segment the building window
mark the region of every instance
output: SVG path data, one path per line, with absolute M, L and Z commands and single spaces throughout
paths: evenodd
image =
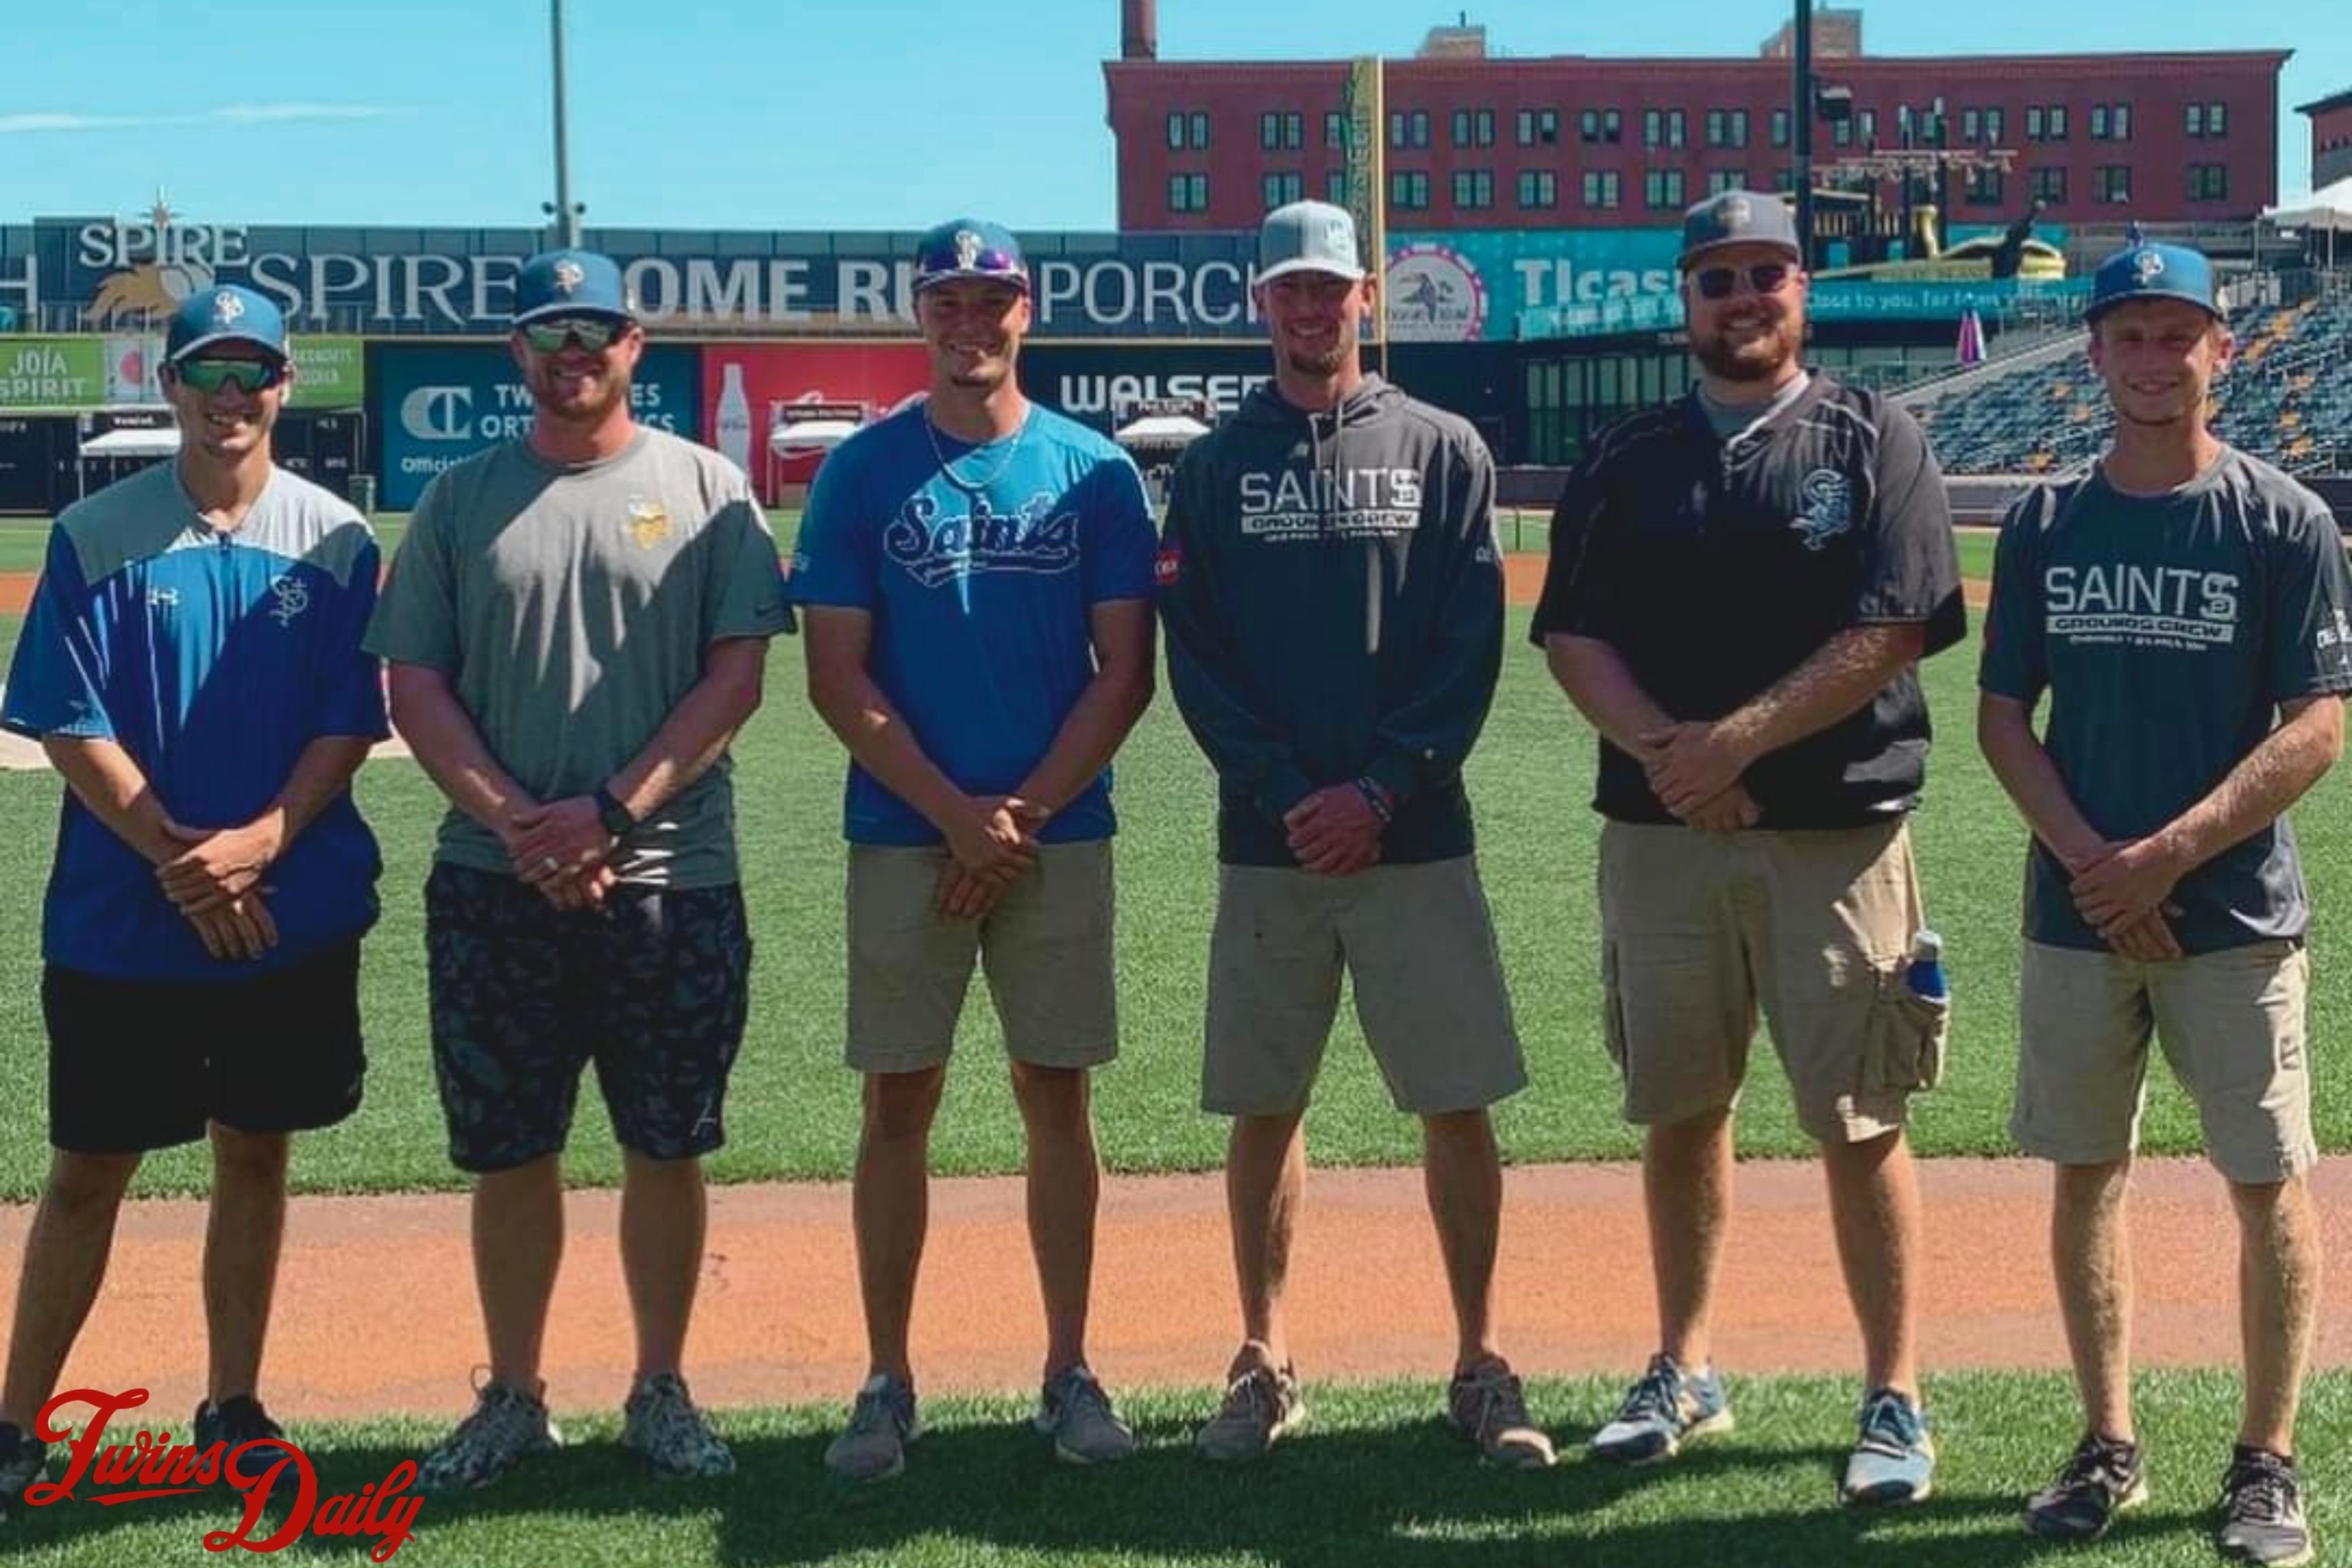
M 1421 171 L 1402 171 L 1391 174 L 1389 202 L 1391 208 L 1419 210 L 1429 206 L 1428 173 Z
M 2029 141 L 2038 142 L 2045 140 L 2044 111 L 2041 106 L 2028 106 L 2025 114 L 2025 134 Z
M 1971 205 L 2000 205 L 2004 200 L 2004 178 L 2001 171 L 1984 166 L 1969 170 L 1965 190 L 1965 200 Z
M 1297 172 L 1267 173 L 1262 179 L 1262 192 L 1265 207 L 1268 210 L 1299 201 L 1303 195 L 1303 175 Z
M 2055 205 L 2063 203 L 2066 199 L 2066 170 L 2063 167 L 2042 167 L 2032 170 L 2032 190 L 2035 198 L 2047 204 Z
M 1588 143 L 1617 144 L 1622 141 L 1622 112 L 1618 110 L 1585 109 L 1580 115 L 1580 140 Z
M 2111 205 L 2127 204 L 2130 200 L 2128 166 L 2108 165 L 2095 170 L 2095 199 L 2100 203 Z
M 1178 174 L 1169 176 L 1169 210 L 1175 213 L 1205 212 L 1208 205 L 1208 185 L 1206 174 Z
M 1978 108 L 1969 107 L 1962 110 L 1962 140 L 1966 142 L 1974 143 L 1981 141 L 1981 112 Z
M 1680 148 L 1685 144 L 1685 115 L 1684 110 L 1646 110 L 1643 116 L 1643 142 L 1645 146 Z
M 1851 147 L 1854 139 L 1854 122 L 1851 117 L 1833 121 L 1832 139 L 1834 145 L 1840 147 Z
M 1517 142 L 1523 146 L 1557 144 L 1559 138 L 1559 114 L 1556 109 L 1530 110 L 1523 109 L 1517 111 Z
M 2185 106 L 2185 133 L 2191 139 L 2217 139 L 2226 136 L 2226 104 L 2217 101 L 2208 102 L 2190 102 Z
M 2053 105 L 2047 110 L 2047 139 L 2052 142 L 2065 142 L 2069 136 L 2069 110 L 2065 105 Z
M 1454 206 L 1458 209 L 1476 209 L 1491 207 L 1494 204 L 1493 175 L 1491 169 L 1455 170 L 1451 176 L 1451 192 Z
M 1685 206 L 1684 172 L 1678 169 L 1649 170 L 1644 176 L 1645 205 L 1654 209 L 1672 209 Z
M 2227 200 L 2228 196 L 2227 166 L 2221 164 L 2195 164 L 2189 167 L 2188 196 L 2189 200 L 2204 202 Z
M 1790 111 L 1785 109 L 1775 109 L 1770 112 L 1769 133 L 1770 145 L 1775 148 L 1784 148 L 1790 145 L 1791 134 L 1791 120 Z
M 1615 209 L 1620 206 L 1621 174 L 1615 171 L 1586 171 L 1582 176 L 1583 205 L 1590 208 Z
M 1330 110 L 1325 112 L 1323 119 L 1324 146 L 1328 149 L 1343 149 L 1347 144 L 1347 117 L 1343 111 Z
M 2090 113 L 2090 135 L 2094 141 L 2126 141 L 2130 139 L 2130 104 L 2100 104 L 2092 106 Z
M 1549 209 L 1557 205 L 1556 174 L 1548 170 L 1520 171 L 1517 179 L 1517 204 L 1523 209 Z
M 1392 111 L 1390 116 L 1390 145 L 1394 148 L 1427 147 L 1430 140 L 1430 119 L 1426 110 Z
M 1793 168 L 1784 165 L 1775 169 L 1774 188 L 1776 192 L 1784 195 L 1793 194 L 1796 186 L 1795 175 Z
M 1745 188 L 1747 182 L 1745 170 L 1710 170 L 1707 178 L 1707 195 L 1711 197 L 1730 190 Z
M 1985 138 L 1989 145 L 1998 146 L 2004 139 L 2005 110 L 1999 107 L 1990 107 L 1984 110 Z
M 1169 150 L 1179 151 L 1185 149 L 1188 143 L 1187 131 L 1188 121 L 1187 117 L 1183 111 L 1171 111 L 1167 118 L 1167 138 Z
M 1495 121 L 1493 110 L 1454 110 L 1451 117 L 1452 145 L 1457 148 L 1477 147 L 1492 145 L 1495 138 Z
M 1261 113 L 1261 149 L 1265 150 L 1278 150 L 1281 146 L 1283 115 L 1276 110 Z
M 1706 131 L 1707 146 L 1722 148 L 1743 148 L 1748 145 L 1748 110 L 1708 110 L 1706 113 Z
M 1347 205 L 1349 201 L 1348 174 L 1344 170 L 1330 170 L 1325 174 L 1324 199 L 1333 205 Z

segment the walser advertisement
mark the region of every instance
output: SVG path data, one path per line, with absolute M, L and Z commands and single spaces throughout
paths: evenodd
M 527 434 L 532 420 L 530 396 L 506 343 L 438 346 L 380 344 L 374 353 L 373 422 L 383 447 L 381 505 L 386 510 L 408 511 L 434 475 L 491 446 Z M 631 399 L 637 420 L 692 438 L 699 437 L 697 352 L 689 346 L 649 344 L 635 373 Z
M 1209 405 L 1213 420 L 1230 416 L 1251 390 L 1272 378 L 1272 347 L 1263 341 L 1250 343 L 1171 342 L 1125 344 L 1050 344 L 1032 342 L 1024 345 L 1018 363 L 1023 389 L 1033 401 L 1107 433 L 1113 432 L 1137 403 L 1167 399 L 1198 399 Z

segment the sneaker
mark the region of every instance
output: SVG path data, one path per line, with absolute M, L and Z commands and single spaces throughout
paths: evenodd
M 2216 1540 L 2222 1552 L 2234 1560 L 2278 1568 L 2292 1568 L 2314 1562 L 2314 1552 L 2302 1499 L 2299 1475 L 2292 1458 L 2240 1445 L 2223 1483 L 2222 1521 Z
M 47 1455 L 47 1446 L 13 1423 L 0 1423 L 0 1517 L 4 1517 L 26 1488 L 37 1481 L 44 1471 Z
M 1081 1465 L 1112 1462 L 1130 1457 L 1137 1444 L 1131 1429 L 1119 1420 L 1097 1378 L 1081 1363 L 1064 1371 L 1044 1385 L 1040 1407 L 1033 1422 L 1039 1434 L 1053 1437 L 1055 1456 L 1065 1462 Z
M 1243 1461 L 1264 1457 L 1275 1444 L 1297 1426 L 1305 1417 L 1302 1391 L 1293 1369 L 1255 1364 L 1231 1379 L 1218 1413 L 1196 1433 L 1196 1447 L 1202 1458 L 1217 1462 Z
M 208 1399 L 199 1405 L 192 1419 L 193 1444 L 200 1452 L 217 1443 L 224 1444 L 223 1463 L 247 1443 L 262 1442 L 281 1445 L 281 1451 L 274 1456 L 265 1453 L 249 1456 L 236 1466 L 237 1476 L 255 1480 L 279 1460 L 289 1447 L 283 1428 L 270 1417 L 255 1395 L 236 1395 L 216 1405 Z M 237 1477 L 229 1477 L 233 1486 Z
M 904 1471 L 906 1447 L 922 1435 L 915 1393 L 910 1384 L 884 1373 L 876 1373 L 859 1389 L 847 1427 L 828 1446 L 824 1461 L 827 1470 L 838 1479 L 860 1483 L 895 1479 Z
M 623 1446 L 636 1452 L 659 1475 L 678 1479 L 709 1479 L 732 1475 L 736 1466 L 731 1451 L 713 1429 L 705 1412 L 694 1405 L 684 1381 L 674 1373 L 639 1378 L 624 1407 Z
M 1557 1458 L 1550 1438 L 1530 1420 L 1520 1380 L 1503 1359 L 1494 1356 L 1454 1376 L 1447 1389 L 1447 1411 L 1452 1423 L 1478 1447 L 1483 1462 L 1511 1468 L 1549 1468 Z
M 2150 1495 L 2142 1452 L 2137 1444 L 2091 1435 L 2081 1441 L 2051 1484 L 2030 1498 L 2024 1515 L 2029 1531 L 2053 1541 L 2089 1542 L 2105 1536 L 2117 1513 L 2146 1504 Z
M 1637 1466 L 1662 1462 L 1675 1458 L 1687 1441 L 1732 1430 L 1734 1421 L 1723 1384 L 1712 1366 L 1695 1374 L 1685 1372 L 1673 1358 L 1662 1352 L 1653 1358 L 1643 1378 L 1633 1386 L 1614 1418 L 1591 1437 L 1589 1448 L 1595 1457 Z
M 423 1458 L 415 1484 L 420 1494 L 446 1493 L 478 1489 L 493 1483 L 523 1459 L 562 1447 L 562 1438 L 542 1399 L 503 1383 L 492 1382 L 479 1389 L 476 1409 Z
M 1898 1505 L 1923 1501 L 1931 1495 L 1937 1452 L 1924 1411 L 1915 1400 L 1894 1390 L 1882 1387 L 1865 1400 L 1859 1421 L 1859 1435 L 1840 1487 L 1839 1501 L 1852 1505 Z

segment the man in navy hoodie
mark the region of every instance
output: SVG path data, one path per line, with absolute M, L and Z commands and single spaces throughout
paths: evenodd
M 1486 904 L 1475 865 L 1473 818 L 1459 771 L 1486 717 L 1499 671 L 1504 607 L 1491 457 L 1466 421 L 1414 401 L 1362 368 L 1358 327 L 1377 299 L 1345 210 L 1307 201 L 1271 213 L 1262 229 L 1255 302 L 1273 336 L 1276 374 L 1229 422 L 1189 448 L 1172 480 L 1158 570 L 1175 700 L 1220 777 L 1220 893 L 1211 956 L 1203 1105 L 1233 1118 L 1227 1188 L 1245 1335 L 1220 1411 L 1197 1435 L 1207 1458 L 1259 1458 L 1304 1414 L 1281 1305 L 1305 1170 L 1303 1116 L 1347 970 L 1365 1032 L 1398 1108 L 1423 1118 L 1431 1204 L 1456 1308 L 1459 1345 L 1447 1410 L 1489 1461 L 1525 1468 L 1549 1465 L 1553 1447 L 1528 1417 L 1518 1381 L 1496 1349 L 1492 1299 L 1502 1182 L 1487 1108 L 1525 1085 L 1525 1072 Z

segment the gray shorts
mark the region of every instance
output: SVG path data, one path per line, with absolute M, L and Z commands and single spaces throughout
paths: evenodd
M 954 862 L 945 847 L 850 846 L 847 887 L 848 1004 L 847 1063 L 861 1073 L 893 1073 L 931 1068 L 948 1061 L 975 962 L 983 967 L 1012 1059 L 1037 1067 L 1076 1068 L 1103 1065 L 1118 1055 L 1118 1026 L 1114 973 L 1114 876 L 1110 841 L 1041 846 L 1038 861 L 989 913 L 976 921 L 946 919 L 935 909 L 939 887 Z
M 1306 1106 L 1337 1011 L 1343 971 L 1352 980 L 1359 1019 L 1398 1110 L 1426 1115 L 1484 1108 L 1524 1088 L 1527 1077 L 1489 912 L 1473 858 L 1374 868 L 1351 877 L 1331 878 L 1291 868 L 1223 866 L 1211 957 L 1202 1101 L 1207 1111 L 1231 1115 L 1283 1115 Z
M 2232 1183 L 2274 1184 L 2315 1163 L 2305 1031 L 2308 955 L 2300 944 L 2276 940 L 2164 963 L 2140 963 L 2116 954 L 2027 942 L 2021 973 L 2021 1061 L 2011 1134 L 2025 1152 L 2063 1164 L 2102 1164 L 2122 1160 L 2136 1149 L 2152 1033 L 2199 1110 L 2210 1161 Z

